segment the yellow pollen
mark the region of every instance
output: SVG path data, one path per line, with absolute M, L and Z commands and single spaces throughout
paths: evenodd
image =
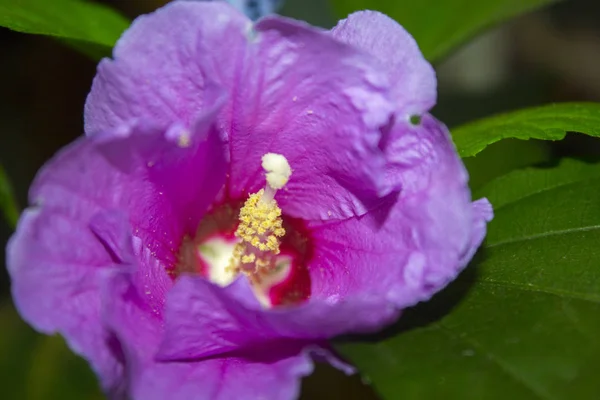
M 235 246 L 229 267 L 231 271 L 237 272 L 242 271 L 250 275 L 251 279 L 255 282 L 261 281 L 261 274 L 269 273 L 276 268 L 276 257 L 280 252 L 280 238 L 284 236 L 286 232 L 282 225 L 282 213 L 274 197 L 275 193 L 286 185 L 291 175 L 292 171 L 286 158 L 280 154 L 268 153 L 262 157 L 262 165 L 266 173 L 267 186 L 258 192 L 250 195 L 241 209 L 239 215 L 240 222 L 235 234 L 240 240 Z
M 281 210 L 274 199 L 264 201 L 264 189 L 251 195 L 240 210 L 239 218 L 240 222 L 235 234 L 241 241 L 236 245 L 230 267 L 246 269 L 246 264 L 253 264 L 247 266 L 255 268 L 245 272 L 255 273 L 274 265 L 273 256 L 279 254 L 280 238 L 285 235 L 285 230 L 282 226 Z
M 252 263 L 256 260 L 256 258 L 255 254 L 248 254 L 250 255 L 246 255 L 242 256 L 241 260 L 243 264 L 247 264 Z

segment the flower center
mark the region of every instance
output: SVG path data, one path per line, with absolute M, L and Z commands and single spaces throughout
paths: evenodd
M 280 252 L 279 247 L 280 243 L 279 239 L 285 235 L 285 230 L 282 225 L 281 211 L 274 199 L 264 201 L 265 191 L 261 190 L 257 193 L 251 195 L 240 211 L 239 217 L 240 223 L 235 234 L 241 241 L 235 246 L 230 268 L 237 269 L 254 276 L 274 266 L 275 258 Z
M 285 230 L 282 226 L 281 210 L 274 198 L 276 191 L 284 187 L 291 175 L 291 169 L 287 160 L 283 155 L 268 153 L 263 156 L 262 165 L 266 172 L 267 186 L 257 193 L 251 195 L 240 210 L 239 217 L 240 223 L 234 235 L 241 240 L 235 245 L 230 263 L 227 269 L 236 274 L 240 272 L 246 273 L 255 287 L 262 287 L 266 282 L 272 282 L 273 278 L 289 269 L 290 261 L 276 257 L 280 254 L 280 238 L 285 235 Z
M 225 286 L 232 282 L 238 274 L 243 273 L 249 278 L 257 298 L 266 306 L 272 306 L 298 302 L 306 299 L 310 292 L 310 279 L 305 265 L 309 254 L 306 236 L 302 233 L 302 221 L 285 220 L 274 196 L 278 190 L 283 188 L 290 178 L 292 171 L 285 157 L 277 154 L 269 153 L 262 158 L 262 165 L 266 172 L 266 187 L 249 196 L 235 217 L 238 208 L 229 204 L 215 209 L 203 219 L 193 240 L 185 239 L 180 250 L 179 261 L 175 273 L 196 271 L 218 285 Z

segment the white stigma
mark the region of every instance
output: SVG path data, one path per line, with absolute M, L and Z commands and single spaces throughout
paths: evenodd
M 287 183 L 292 173 L 292 171 L 288 161 L 283 155 L 274 153 L 267 153 L 262 158 L 262 166 L 266 173 L 267 184 L 263 195 L 260 201 L 267 202 L 273 200 L 276 191 L 283 188 Z
M 267 172 L 266 175 L 267 182 L 270 187 L 276 190 L 283 188 L 288 182 L 292 172 L 289 164 L 287 160 L 283 155 L 272 153 L 267 153 L 262 158 L 262 167 Z

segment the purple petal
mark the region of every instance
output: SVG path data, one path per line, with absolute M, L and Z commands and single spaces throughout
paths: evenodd
M 193 235 L 202 216 L 213 200 L 223 184 L 226 164 L 223 143 L 214 130 L 198 125 L 203 129 L 192 133 L 173 127 L 169 130 L 136 126 L 116 134 L 97 135 L 91 139 L 81 139 L 58 154 L 49 165 L 42 170 L 33 185 L 30 194 L 30 201 L 65 213 L 75 219 L 89 222 L 97 212 L 109 209 L 123 210 L 129 217 L 135 236 L 140 237 L 146 246 L 162 260 L 167 263 L 174 262 L 179 243 L 185 234 Z M 173 130 L 189 135 L 189 142 L 182 146 L 177 137 L 173 138 Z
M 491 221 L 494 215 L 492 206 L 486 198 L 482 198 L 472 203 L 473 211 L 473 231 L 471 237 L 471 242 L 469 246 L 462 257 L 461 264 L 465 266 L 468 264 L 485 238 L 487 230 L 487 223 Z
M 367 293 L 359 298 L 345 299 L 331 297 L 326 299 L 313 299 L 296 307 L 284 307 L 272 309 L 266 309 L 258 302 L 245 278 L 240 278 L 226 288 L 221 288 L 200 277 L 186 277 L 179 278 L 169 294 L 165 312 L 165 331 L 158 355 L 160 360 L 173 360 L 192 359 L 226 353 L 237 349 L 261 346 L 274 341 L 288 340 L 292 342 L 308 340 L 317 341 L 324 340 L 346 332 L 367 332 L 381 327 L 395 319 L 398 314 L 394 307 L 382 297 Z
M 141 399 L 222 399 L 253 398 L 286 399 L 296 398 L 299 392 L 300 378 L 312 372 L 312 363 L 309 353 L 310 349 L 304 350 L 305 345 L 301 343 L 284 345 L 272 344 L 266 348 L 215 358 L 185 362 L 156 362 L 153 358 L 157 348 L 161 332 L 161 320 L 153 317 L 144 299 L 126 273 L 117 273 L 104 287 L 105 320 L 115 331 L 124 348 L 129 364 L 130 394 L 132 398 Z
M 138 262 L 142 265 L 136 272 L 137 285 L 145 290 L 146 300 L 156 315 L 163 311 L 164 295 L 172 283 L 165 269 L 176 256 L 177 241 L 189 230 L 194 233 L 198 222 L 224 182 L 225 162 L 221 139 L 212 131 L 196 132 L 183 142 L 168 131 L 136 127 L 113 135 L 84 137 L 61 151 L 40 171 L 30 191 L 30 202 L 36 205 L 25 212 L 9 245 L 7 264 L 11 277 L 14 300 L 23 318 L 43 333 L 62 333 L 75 351 L 89 359 L 108 391 L 119 385 L 122 367 L 108 341 L 110 337 L 99 320 L 100 307 L 99 286 L 107 271 Z
M 160 340 L 162 327 L 162 321 L 160 316 L 156 315 L 143 290 L 136 282 L 135 269 L 131 268 L 130 270 L 116 272 L 107 277 L 100 289 L 102 304 L 102 315 L 103 321 L 115 334 L 121 345 L 128 363 L 129 381 L 134 381 L 139 374 L 145 369 L 148 364 L 152 364 L 154 355 Z
M 219 116 L 219 127 L 229 139 L 231 165 L 228 184 L 230 200 L 242 199 L 265 185 L 260 158 L 267 152 L 281 153 L 288 158 L 295 172 L 289 184 L 278 196 L 283 210 L 289 215 L 312 219 L 337 219 L 363 214 L 389 190 L 381 181 L 385 160 L 380 148 L 381 128 L 389 123 L 393 109 L 386 71 L 374 59 L 333 39 L 326 33 L 297 22 L 276 17 L 263 19 L 252 29 L 250 21 L 225 4 L 208 2 L 174 2 L 148 16 L 139 18 L 118 43 L 113 61 L 105 60 L 101 65 L 86 106 L 86 133 L 92 134 L 103 129 L 142 120 L 152 120 L 186 127 L 193 123 L 198 113 L 212 104 L 216 85 L 224 89 L 229 99 Z
M 431 65 L 425 60 L 412 36 L 394 20 L 384 14 L 373 11 L 361 11 L 349 15 L 347 19 L 341 21 L 332 29 L 331 34 L 337 39 L 365 51 L 379 59 L 388 71 L 391 81 L 394 85 L 394 97 L 400 113 L 406 121 L 412 115 L 420 115 L 428 111 L 436 102 L 436 79 L 435 72 Z
M 244 68 L 234 77 L 219 80 L 232 95 L 232 101 L 224 111 L 223 124 L 230 137 L 231 161 L 229 188 L 231 198 L 244 197 L 248 191 L 255 192 L 265 184 L 260 159 L 266 152 L 284 154 L 293 169 L 293 175 L 285 189 L 279 193 L 277 199 L 286 214 L 307 219 L 337 219 L 363 214 L 379 197 L 382 187 L 380 180 L 385 161 L 379 146 L 381 127 L 389 123 L 393 109 L 388 93 L 389 85 L 385 72 L 373 65 L 372 58 L 334 40 L 326 33 L 295 21 L 273 17 L 263 19 L 257 24 L 253 46 L 249 49 Z
M 258 399 L 288 400 L 299 398 L 301 378 L 311 373 L 314 367 L 309 354 L 293 348 L 287 351 L 280 351 L 273 347 L 263 349 L 263 354 L 255 357 L 243 356 L 230 356 L 193 362 L 180 363 L 176 362 L 154 364 L 144 371 L 138 382 L 132 390 L 133 398 L 152 400 L 170 399 L 175 400 L 199 399 L 213 400 Z
M 23 213 L 14 236 L 10 240 L 7 250 L 7 265 L 11 277 L 12 293 L 15 304 L 21 316 L 37 330 L 47 334 L 62 333 L 72 350 L 88 359 L 100 378 L 102 386 L 106 391 L 113 392 L 121 386 L 123 377 L 123 365 L 109 344 L 109 335 L 100 322 L 100 309 L 99 286 L 104 272 L 118 267 L 102 243 L 89 228 L 86 223 L 74 220 L 69 215 L 44 208 L 31 208 Z
M 191 132 L 177 125 L 171 127 L 167 130 L 151 131 L 140 130 L 136 127 L 117 137 L 109 133 L 94 136 L 99 151 L 117 173 L 127 177 L 128 186 L 119 187 L 113 191 L 112 196 L 124 195 L 117 206 L 125 208 L 130 212 L 135 235 L 141 238 L 145 245 L 163 261 L 172 261 L 177 252 L 180 242 L 185 235 L 193 236 L 202 217 L 223 186 L 226 169 L 226 157 L 224 144 L 215 130 L 205 120 L 206 124 L 197 124 L 195 131 Z
M 116 44 L 113 54 L 114 60 L 105 59 L 101 62 L 85 107 L 85 130 L 88 135 L 109 130 L 139 121 L 151 121 L 163 125 L 179 123 L 186 128 L 192 126 L 199 114 L 211 106 L 219 91 L 212 83 L 203 64 L 214 64 L 216 68 L 229 71 L 237 69 L 237 56 L 243 53 L 243 48 L 246 44 L 245 32 L 250 28 L 251 22 L 240 13 L 225 3 L 183 2 L 174 2 L 153 13 L 137 18 Z
M 339 370 L 347 375 L 352 375 L 358 372 L 355 367 L 339 357 L 332 349 L 331 351 L 331 345 L 328 345 L 318 349 L 313 350 L 313 359 L 317 362 L 324 362 Z
M 131 234 L 127 217 L 122 211 L 110 210 L 103 212 L 99 212 L 93 216 L 89 224 L 89 229 L 93 232 L 103 245 L 115 263 L 129 265 L 135 262 L 134 257 L 134 253 L 131 244 Z
M 311 265 L 312 293 L 318 296 L 339 295 L 343 297 L 379 292 L 401 309 L 428 299 L 452 280 L 461 271 L 483 239 L 486 221 L 490 216 L 474 212 L 467 183 L 467 174 L 455 150 L 447 130 L 431 116 L 425 114 L 419 126 L 397 123 L 391 134 L 388 158 L 394 161 L 388 172 L 388 179 L 394 179 L 402 188 L 395 199 L 393 195 L 377 210 L 361 218 L 353 218 L 337 224 L 324 224 L 313 229 L 313 239 L 318 245 L 315 250 L 315 263 Z

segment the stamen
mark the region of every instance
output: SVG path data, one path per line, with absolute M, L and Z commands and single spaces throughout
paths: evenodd
M 261 276 L 276 268 L 276 257 L 279 253 L 280 240 L 285 234 L 285 230 L 282 226 L 281 210 L 274 198 L 277 191 L 285 186 L 289 180 L 292 171 L 286 158 L 280 154 L 268 153 L 263 156 L 262 165 L 266 172 L 267 185 L 260 191 L 251 195 L 240 210 L 239 217 L 240 223 L 235 234 L 241 240 L 234 249 L 233 255 L 229 268 L 236 272 L 241 271 L 246 273 L 256 282 L 260 282 Z

